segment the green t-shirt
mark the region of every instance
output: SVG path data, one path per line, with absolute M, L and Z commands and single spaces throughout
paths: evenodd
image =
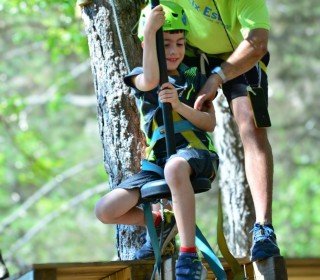
M 232 47 L 229 41 L 218 13 L 215 7 L 213 0 L 172 0 L 184 8 L 190 23 L 190 30 L 187 34 L 187 40 L 188 44 L 199 49 L 208 54 L 220 54 L 232 52 Z M 258 28 L 270 29 L 269 15 L 265 0 L 216 0 L 217 5 L 222 19 L 225 25 L 234 48 L 236 48 L 250 30 Z

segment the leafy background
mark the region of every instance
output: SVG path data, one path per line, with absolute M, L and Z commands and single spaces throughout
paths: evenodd
M 104 226 L 96 220 L 93 210 L 95 202 L 107 189 L 108 177 L 103 168 L 102 148 L 98 131 L 95 96 L 93 88 L 88 48 L 79 11 L 74 2 L 61 0 L 49 1 L 32 0 L 28 1 L 0 0 L 0 187 L 0 247 L 12 275 L 26 269 L 31 263 L 113 260 L 116 256 L 114 226 Z M 320 125 L 319 102 L 320 74 L 320 59 L 319 55 L 320 33 L 317 23 L 320 15 L 320 8 L 315 0 L 294 2 L 287 0 L 276 1 L 270 0 L 269 4 L 273 27 L 269 45 L 272 55 L 270 67 L 270 110 L 274 127 L 269 132 L 275 158 L 274 195 L 274 222 L 282 252 L 285 257 L 295 257 L 320 256 L 320 193 L 320 164 L 319 155 Z M 211 244 L 215 244 L 216 195 L 213 190 L 210 195 L 198 195 L 198 215 L 199 225 L 210 239 Z

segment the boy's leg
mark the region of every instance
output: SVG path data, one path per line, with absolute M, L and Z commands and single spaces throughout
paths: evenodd
M 95 208 L 95 212 L 97 217 L 102 223 L 109 224 L 123 224 L 143 226 L 145 225 L 144 220 L 144 215 L 143 210 L 135 206 L 137 205 L 140 196 L 139 189 L 126 189 L 116 188 L 108 193 L 100 199 L 97 203 Z
M 144 219 L 144 215 L 143 210 L 135 206 L 139 203 L 140 195 L 140 188 L 145 184 L 151 181 L 157 180 L 161 178 L 157 173 L 142 170 L 125 180 L 114 189 L 104 196 L 97 202 L 95 211 L 98 219 L 102 222 L 108 224 L 122 224 L 144 226 L 145 224 Z
M 175 157 L 170 159 L 166 165 L 164 170 L 166 182 L 168 183 L 172 196 L 172 205 L 175 216 L 180 238 L 181 246 L 184 247 L 195 247 L 195 197 L 191 183 L 190 178 L 192 171 L 191 167 L 185 159 L 180 157 Z
M 184 158 L 179 157 L 175 157 L 169 160 L 164 169 L 166 182 L 169 185 L 172 196 L 172 206 L 173 204 L 174 217 L 167 222 L 165 212 L 165 217 L 164 242 L 168 243 L 168 238 L 173 238 L 176 233 L 176 228 L 177 216 L 180 222 L 180 225 L 178 224 L 181 246 L 192 247 L 195 249 L 195 199 L 193 189 L 190 181 L 190 177 L 192 170 L 189 164 Z M 148 236 L 145 245 L 136 253 L 136 259 L 143 259 L 153 257 L 153 249 Z M 183 209 L 187 206 L 186 210 Z M 180 187 L 177 189 L 177 185 Z
M 199 259 L 195 245 L 195 197 L 190 178 L 193 171 L 187 160 L 181 157 L 174 157 L 169 160 L 165 167 L 164 174 L 165 172 L 165 178 L 170 188 L 172 196 L 172 204 L 177 224 L 181 244 L 179 256 L 176 265 L 176 280 L 199 279 L 206 279 L 206 270 Z

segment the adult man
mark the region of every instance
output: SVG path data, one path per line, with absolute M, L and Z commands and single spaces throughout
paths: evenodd
M 219 87 L 221 87 L 228 101 L 239 130 L 244 149 L 246 174 L 255 206 L 256 222 L 253 229 L 253 245 L 251 249 L 251 261 L 261 260 L 273 256 L 280 255 L 272 225 L 272 208 L 273 160 L 272 151 L 267 136 L 266 128 L 256 128 L 251 105 L 247 96 L 247 85 L 263 87 L 266 101 L 268 97 L 268 87 L 266 69 L 269 59 L 267 48 L 270 25 L 268 11 L 264 0 L 172 0 L 184 8 L 190 23 L 190 30 L 187 35 L 187 43 L 189 47 L 189 59 L 184 62 L 190 65 L 199 65 L 199 54 L 205 53 L 209 64 L 206 64 L 208 79 L 199 94 L 194 107 L 200 110 L 205 103 L 213 100 Z

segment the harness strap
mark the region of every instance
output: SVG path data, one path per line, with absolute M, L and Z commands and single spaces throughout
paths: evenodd
M 189 146 L 195 148 L 203 150 L 208 150 L 208 149 L 203 143 L 196 135 L 194 131 L 200 131 L 200 130 L 190 123 L 192 130 L 185 130 L 180 132 L 185 139 L 189 142 Z M 182 121 L 184 121 L 183 120 L 179 114 L 177 112 L 173 111 L 173 119 L 174 123 L 178 123 Z
M 198 226 L 196 226 L 196 245 L 203 255 L 207 261 L 210 267 L 218 280 L 226 280 L 227 276 L 220 261 L 214 253 L 213 250 L 204 236 Z
M 147 228 L 150 238 L 153 249 L 156 262 L 155 263 L 155 269 L 157 269 L 159 274 L 161 273 L 161 257 L 160 246 L 158 242 L 158 237 L 156 231 L 152 214 L 151 205 L 151 203 L 143 203 L 143 207 Z
M 164 170 L 160 166 L 145 159 L 141 160 L 141 169 L 147 171 L 152 171 L 156 173 L 162 177 L 163 179 L 164 177 Z
M 192 130 L 196 130 L 201 131 L 189 122 L 190 121 L 184 120 L 180 117 L 180 119 L 178 118 L 175 119 L 179 120 L 177 121 L 176 122 L 174 117 L 174 130 L 175 134 L 178 133 L 180 133 L 184 131 Z M 159 140 L 165 137 L 165 132 L 164 125 L 163 125 L 161 126 L 160 126 L 154 131 L 151 139 L 150 146 Z
M 184 136 L 189 143 L 192 142 L 197 142 L 196 146 L 192 147 L 203 149 L 207 149 L 206 147 L 200 140 L 196 141 L 195 139 L 198 139 L 194 133 L 193 130 L 197 131 L 201 131 L 199 129 L 192 124 L 187 120 L 182 119 L 177 113 L 173 112 L 174 128 L 174 132 L 175 134 L 180 133 Z M 146 152 L 148 155 L 155 145 L 157 141 L 165 137 L 165 130 L 164 125 L 163 125 L 154 129 L 151 140 L 150 140 L 149 145 L 147 148 L 147 152 Z M 187 132 L 192 132 L 192 134 L 188 133 L 184 133 Z
M 223 229 L 223 213 L 222 208 L 221 191 L 219 191 L 218 200 L 218 211 L 217 232 L 217 239 L 219 248 L 222 255 L 227 262 L 231 267 L 232 272 L 234 276 L 233 280 L 241 280 L 246 279 L 244 272 L 241 266 L 237 260 L 231 253 L 229 250 L 224 234 Z
M 209 62 L 207 56 L 204 52 L 201 52 L 200 55 L 200 64 L 201 74 L 206 75 L 206 71 L 205 64 L 206 62 L 209 66 Z

